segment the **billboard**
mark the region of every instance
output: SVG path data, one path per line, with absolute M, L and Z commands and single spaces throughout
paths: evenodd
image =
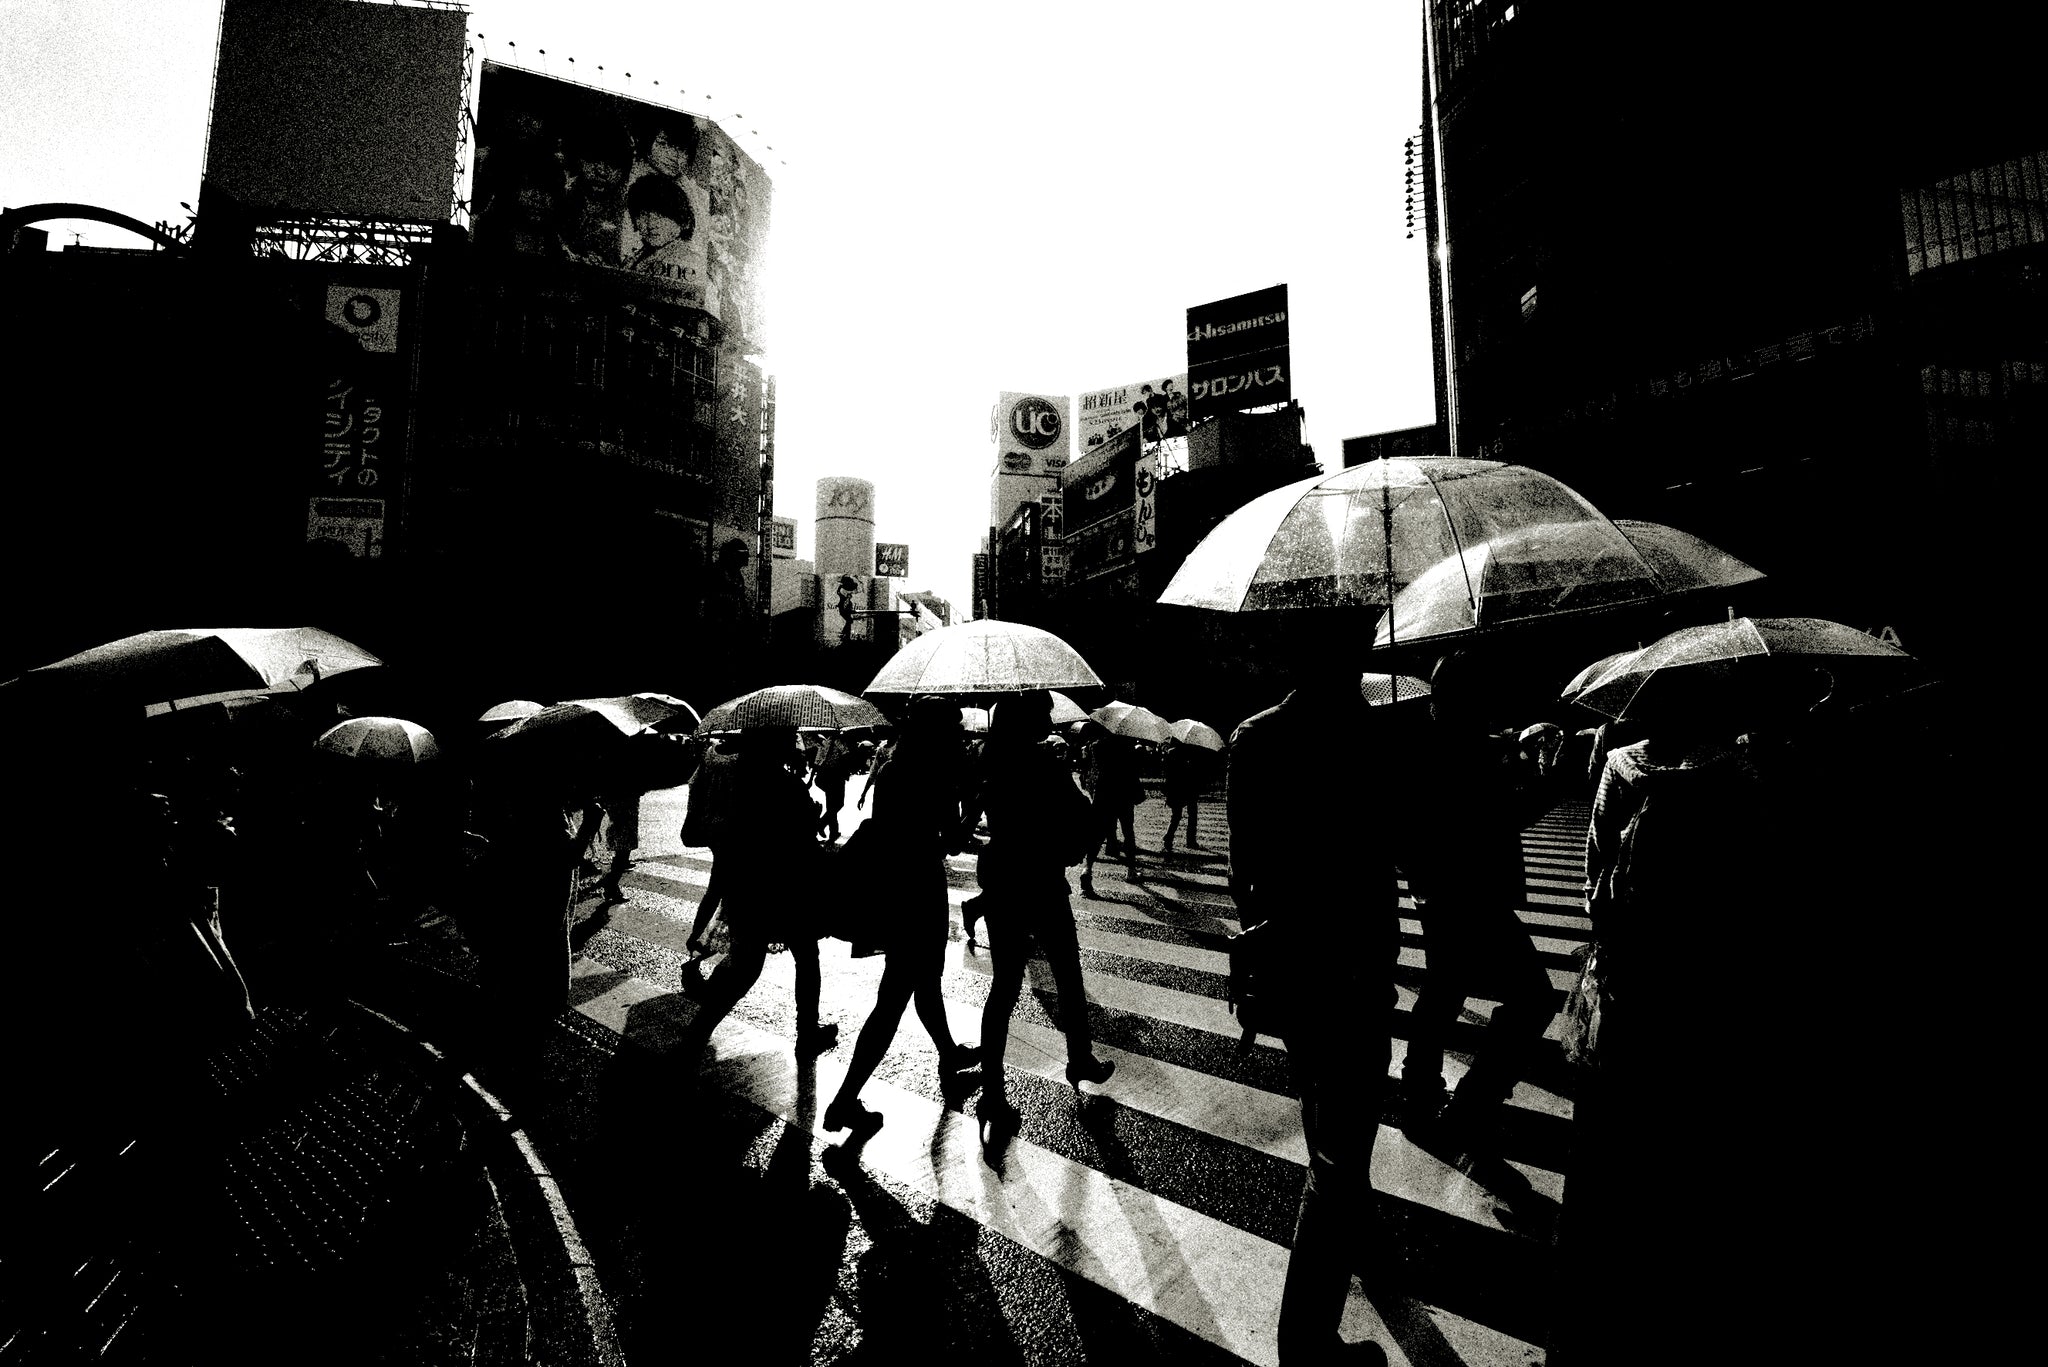
M 1063 575 L 1065 581 L 1085 580 L 1123 569 L 1132 563 L 1134 556 L 1134 511 L 1127 507 L 1120 513 L 1067 536 L 1061 544 L 1065 552 Z
M 1169 438 L 1187 436 L 1190 420 L 1185 373 L 1079 394 L 1076 424 L 1077 448 L 1083 453 L 1129 428 L 1138 427 L 1142 441 L 1153 444 Z
M 207 183 L 238 201 L 291 214 L 446 222 L 453 194 L 467 14 L 459 9 L 367 4 L 351 0 L 227 0 L 222 10 L 205 169 Z
M 875 573 L 876 577 L 899 578 L 908 577 L 909 550 L 908 544 L 894 543 L 875 543 Z
M 1291 399 L 1287 287 L 1282 285 L 1187 309 L 1188 384 L 1191 420 Z
M 1070 459 L 1070 399 L 1065 396 L 1054 397 L 1004 391 L 995 412 L 995 438 L 998 450 L 997 473 L 1017 475 L 1057 475 L 1065 469 Z
M 1095 448 L 1069 467 L 1062 484 L 1063 525 L 1068 538 L 1100 521 L 1129 511 L 1137 504 L 1136 477 L 1141 450 L 1136 428 L 1127 428 L 1118 436 Z
M 473 226 L 477 247 L 605 268 L 647 282 L 669 300 L 716 317 L 751 349 L 764 348 L 759 282 L 768 231 L 770 187 L 765 171 L 710 119 L 486 61 L 479 83 L 476 166 L 473 182 Z
M 774 559 L 790 559 L 796 556 L 798 524 L 794 517 L 772 516 L 770 520 L 770 540 L 771 554 Z
M 408 368 L 399 349 L 399 326 L 403 311 L 404 290 L 329 281 L 324 290 L 327 316 L 334 327 L 355 343 L 340 342 L 330 354 L 323 377 L 317 448 L 311 439 L 311 411 L 307 412 L 307 446 L 318 454 L 307 475 L 307 543 L 337 543 L 356 559 L 380 557 L 390 501 L 402 480 L 410 406 Z

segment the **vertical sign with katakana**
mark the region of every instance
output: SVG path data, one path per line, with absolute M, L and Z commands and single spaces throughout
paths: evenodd
M 373 380 L 381 366 L 339 369 L 327 376 L 320 419 L 319 462 L 313 478 L 314 496 L 309 499 L 307 533 L 308 542 L 335 542 L 356 558 L 374 558 L 381 554 L 389 486 L 396 477 L 393 460 L 402 444 L 402 428 L 384 385 Z

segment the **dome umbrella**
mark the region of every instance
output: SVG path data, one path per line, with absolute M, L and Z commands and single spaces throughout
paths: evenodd
M 787 727 L 803 730 L 839 730 L 857 727 L 887 727 L 888 717 L 875 704 L 852 694 L 820 685 L 796 684 L 766 687 L 719 704 L 706 712 L 696 732 L 701 735 L 721 734 L 752 729 Z
M 1094 710 L 1089 717 L 1113 735 L 1154 743 L 1162 743 L 1172 738 L 1170 724 L 1156 714 L 1141 706 L 1114 701 Z
M 1732 675 L 1735 662 L 1750 657 L 1784 657 L 1817 667 L 1828 675 L 1833 692 L 1870 698 L 1925 680 L 1913 656 L 1849 626 L 1819 618 L 1742 618 L 1675 631 L 1617 660 L 1582 689 L 1575 702 L 1617 720 L 1642 713 L 1646 698 L 1654 708 L 1658 681 L 1677 676 L 1714 679 Z M 1727 685 L 1734 692 L 1743 686 L 1730 678 Z
M 1183 718 L 1170 723 L 1169 734 L 1174 740 L 1201 748 L 1220 752 L 1226 748 L 1225 738 L 1217 730 L 1195 719 Z
M 953 697 L 1102 686 L 1102 680 L 1075 649 L 1050 632 L 1019 623 L 977 620 L 927 631 L 902 648 L 882 668 L 863 692 L 869 695 L 939 694 Z
M 501 726 L 523 719 L 543 710 L 544 704 L 526 700 L 511 700 L 494 706 L 484 712 L 477 720 L 479 725 L 486 727 Z
M 1577 695 L 1593 681 L 1624 658 L 1634 655 L 1639 648 L 1632 648 L 1601 657 L 1578 672 L 1559 694 L 1559 700 L 1566 702 L 1576 701 Z
M 349 719 L 323 732 L 313 743 L 315 749 L 353 759 L 390 764 L 416 764 L 436 757 L 440 753 L 438 744 L 427 729 L 407 720 L 385 716 L 368 716 Z
M 1391 615 L 1381 622 L 1373 646 L 1383 649 L 1396 641 L 1409 644 L 1517 623 L 1604 610 L 1706 589 L 1722 589 L 1764 578 L 1761 572 L 1696 536 L 1659 524 L 1594 517 L 1521 526 L 1465 545 L 1418 575 L 1395 595 Z
M 315 627 L 156 630 L 121 638 L 27 672 L 0 687 L 24 691 L 44 689 L 82 699 L 159 711 L 172 710 L 264 692 L 297 690 L 341 673 L 383 664 L 379 658 L 344 639 Z

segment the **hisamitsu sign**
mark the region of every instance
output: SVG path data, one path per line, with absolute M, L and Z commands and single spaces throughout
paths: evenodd
M 1282 285 L 1187 309 L 1188 390 L 1191 420 L 1291 399 L 1287 286 Z

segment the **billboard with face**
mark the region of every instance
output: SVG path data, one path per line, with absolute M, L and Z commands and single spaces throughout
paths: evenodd
M 718 318 L 751 349 L 764 349 L 759 282 L 768 229 L 770 185 L 763 169 L 711 120 L 487 61 L 479 85 L 473 220 L 477 246 L 619 270 L 649 282 L 670 299 Z
M 1079 395 L 1077 424 L 1077 448 L 1082 454 L 1133 426 L 1139 430 L 1141 440 L 1148 444 L 1188 435 L 1189 411 L 1186 374 L 1142 381 Z

